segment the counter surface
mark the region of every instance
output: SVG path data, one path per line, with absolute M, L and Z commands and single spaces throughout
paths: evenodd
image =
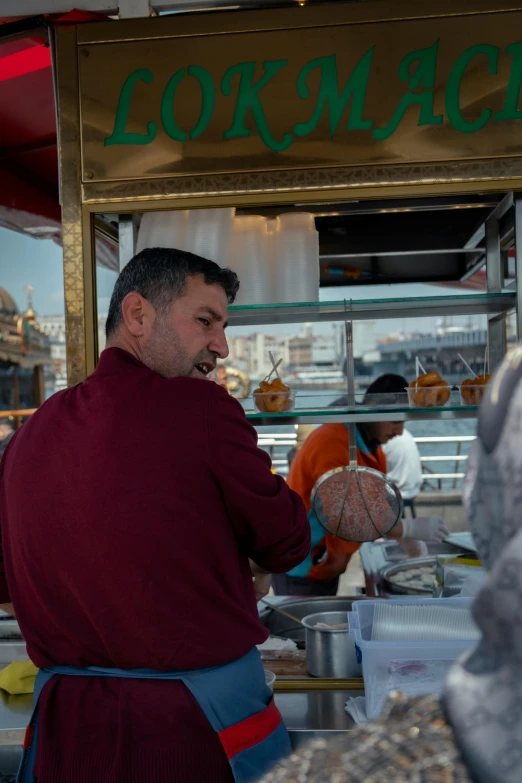
M 275 700 L 290 734 L 292 745 L 294 749 L 305 743 L 313 736 L 328 736 L 353 730 L 355 726 L 354 720 L 345 712 L 345 704 L 350 696 L 362 696 L 364 691 L 336 690 L 326 690 L 324 691 L 290 692 L 275 693 Z
M 345 703 L 350 696 L 361 696 L 363 691 L 335 690 L 324 691 L 280 692 L 275 693 L 275 700 L 291 735 L 292 743 L 295 748 L 317 733 L 326 734 L 349 731 L 353 729 L 355 724 L 344 708 Z M 24 733 L 32 712 L 32 695 L 10 696 L 0 691 L 0 746 L 22 746 Z

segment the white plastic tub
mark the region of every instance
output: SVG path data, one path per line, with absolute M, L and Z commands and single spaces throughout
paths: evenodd
M 266 683 L 271 690 L 273 691 L 274 684 L 276 679 L 276 675 L 272 671 L 268 670 L 265 669 L 265 679 Z
M 462 654 L 476 645 L 476 640 L 465 639 L 452 641 L 372 641 L 372 628 L 374 609 L 377 601 L 366 600 L 354 602 L 352 612 L 348 613 L 349 626 L 354 639 L 357 654 L 362 666 L 365 689 L 367 717 L 372 721 L 381 714 L 387 695 L 391 692 L 397 690 L 411 696 L 441 693 L 449 668 Z M 474 599 L 467 598 L 435 599 L 400 598 L 391 600 L 398 605 L 414 603 L 416 606 L 440 604 L 457 608 L 470 608 Z

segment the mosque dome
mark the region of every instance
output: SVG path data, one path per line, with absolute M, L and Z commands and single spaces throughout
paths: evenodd
M 18 314 L 18 310 L 15 302 L 11 295 L 7 292 L 4 288 L 0 287 L 0 312 L 2 312 L 14 315 Z

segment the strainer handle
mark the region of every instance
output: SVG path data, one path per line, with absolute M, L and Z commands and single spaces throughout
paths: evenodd
M 346 352 L 347 360 L 347 399 L 349 408 L 354 408 L 355 404 L 355 390 L 354 367 L 353 342 L 353 326 L 351 320 L 346 320 L 345 325 Z M 349 438 L 349 465 L 352 469 L 357 466 L 356 424 L 351 422 L 348 426 Z
M 357 442 L 356 444 L 357 434 L 355 422 L 348 425 L 349 443 L 349 466 L 351 470 L 357 467 Z

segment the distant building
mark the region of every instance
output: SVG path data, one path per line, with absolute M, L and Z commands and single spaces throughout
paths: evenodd
M 48 396 L 67 387 L 66 337 L 65 336 L 65 321 L 63 315 L 59 316 L 47 315 L 49 316 L 41 316 L 39 320 L 41 327 L 49 339 L 51 354 L 53 378 L 53 384 L 49 391 Z
M 387 372 L 396 372 L 411 380 L 416 374 L 416 362 L 417 356 L 426 372 L 439 371 L 447 381 L 454 383 L 470 375 L 460 357 L 459 353 L 476 374 L 483 373 L 487 342 L 487 330 L 483 329 L 466 330 L 450 328 L 441 333 L 431 334 L 406 334 L 390 335 L 379 342 L 380 361 L 375 365 L 375 375 Z
M 258 333 L 250 337 L 247 372 L 255 378 L 262 378 L 269 373 L 272 367 L 269 357 L 269 351 L 279 358 L 279 338 L 272 336 Z
M 49 340 L 51 355 L 53 379 L 51 386 L 47 391 L 47 396 L 66 388 L 67 388 L 67 367 L 65 319 L 64 315 L 45 315 L 38 318 L 42 331 L 45 333 Z M 105 333 L 106 314 L 102 314 L 98 316 L 98 337 L 99 353 L 104 349 L 106 340 Z
M 364 360 L 366 354 L 374 352 L 377 346 L 377 340 L 375 334 L 375 322 L 370 320 L 363 321 L 353 321 L 353 334 L 354 358 Z
M 311 347 L 311 364 L 316 367 L 321 368 L 330 368 L 339 367 L 340 361 L 340 357 L 336 340 L 334 335 L 319 335 L 312 340 Z
M 299 336 L 288 338 L 289 366 L 294 369 L 305 367 L 309 367 L 312 363 L 313 339 L 309 334 L 305 336 Z
M 245 371 L 253 378 L 260 379 L 267 375 L 272 369 L 269 353 L 271 352 L 276 361 L 283 359 L 282 371 L 297 374 L 308 371 L 339 370 L 344 356 L 344 330 L 335 324 L 331 334 L 314 334 L 312 324 L 305 324 L 298 335 L 267 335 L 259 332 L 246 336 L 228 336 L 229 352 L 227 363 Z
M 45 391 L 46 369 L 50 370 L 51 360 L 51 352 L 49 338 L 41 329 L 33 309 L 31 296 L 32 290 L 28 285 L 26 290 L 28 295 L 28 307 L 24 314 L 20 314 L 13 298 L 4 288 L 0 288 L 0 409 L 5 410 L 31 409 L 40 405 L 45 400 Z

